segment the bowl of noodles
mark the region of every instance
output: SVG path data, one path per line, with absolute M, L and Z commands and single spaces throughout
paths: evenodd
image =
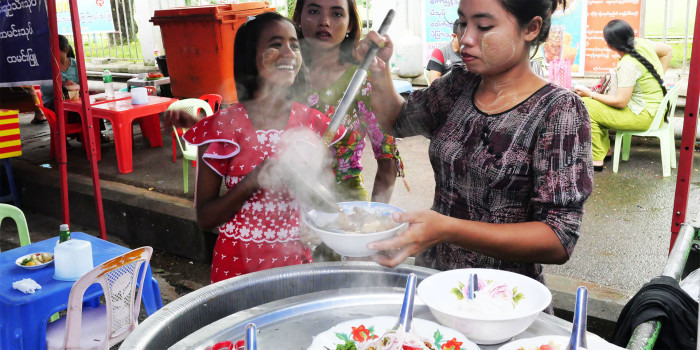
M 377 202 L 353 201 L 355 202 L 338 202 L 339 212 L 332 213 L 316 210 L 303 211 L 302 224 L 307 226 L 314 233 L 330 248 L 340 255 L 347 257 L 367 257 L 377 253 L 377 251 L 368 249 L 367 245 L 373 242 L 390 239 L 404 231 L 408 227 L 408 223 L 396 223 L 391 216 L 394 212 L 403 212 L 403 210 L 395 206 Z

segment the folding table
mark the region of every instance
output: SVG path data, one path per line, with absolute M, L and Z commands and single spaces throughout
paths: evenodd
M 15 260 L 27 254 L 39 252 L 52 252 L 59 238 L 56 237 L 0 253 L 0 349 L 46 349 L 46 326 L 51 315 L 67 308 L 69 294 L 74 282 L 59 281 L 53 278 L 55 268 L 53 263 L 46 267 L 34 270 L 25 269 L 15 265 Z M 132 250 L 81 232 L 71 232 L 72 239 L 88 240 L 92 246 L 93 262 L 95 266 Z M 152 277 L 150 264 L 146 267 L 142 296 L 143 305 L 149 316 L 161 308 L 162 304 L 158 282 Z M 30 277 L 42 287 L 33 294 L 26 294 L 12 288 L 12 283 Z M 96 284 L 87 289 L 83 300 L 91 300 L 103 294 L 101 286 Z

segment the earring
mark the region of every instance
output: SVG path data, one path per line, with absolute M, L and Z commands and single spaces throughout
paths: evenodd
M 349 38 L 349 33 L 346 33 L 346 36 L 344 37 Z

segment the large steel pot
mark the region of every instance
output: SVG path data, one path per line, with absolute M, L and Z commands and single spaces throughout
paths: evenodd
M 278 300 L 316 292 L 334 290 L 343 288 L 388 287 L 404 288 L 407 274 L 416 273 L 419 282 L 438 271 L 415 266 L 403 265 L 392 269 L 380 266 L 371 262 L 331 262 L 291 266 L 263 271 L 234 278 L 205 287 L 177 299 L 149 317 L 133 331 L 122 344 L 119 349 L 166 349 L 197 330 L 234 313 Z

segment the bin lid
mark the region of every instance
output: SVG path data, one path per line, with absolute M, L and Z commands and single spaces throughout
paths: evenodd
M 150 21 L 156 25 L 158 25 L 163 22 L 176 20 L 180 21 L 185 20 L 202 19 L 200 20 L 220 19 L 228 15 L 252 11 L 269 8 L 269 3 L 261 1 L 259 2 L 252 2 L 236 4 L 230 4 L 208 5 L 196 6 L 178 7 L 160 10 L 156 10 Z

